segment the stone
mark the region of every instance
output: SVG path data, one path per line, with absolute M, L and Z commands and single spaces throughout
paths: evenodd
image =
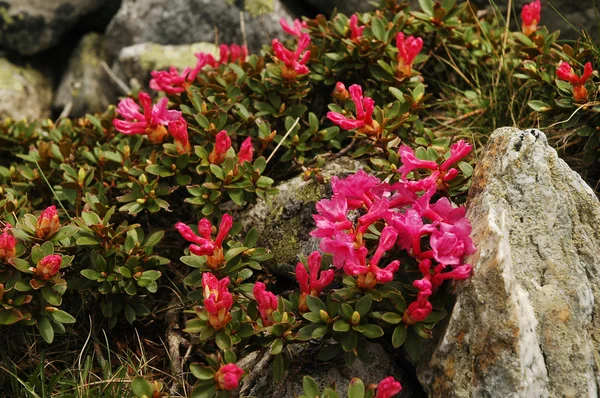
M 417 369 L 417 376 L 430 397 L 598 397 L 600 358 L 600 203 L 592 190 L 557 154 L 548 144 L 545 135 L 537 130 L 519 130 L 515 128 L 500 128 L 493 133 L 475 171 L 467 203 L 467 215 L 473 226 L 472 236 L 478 250 L 468 261 L 475 267 L 472 278 L 456 286 L 456 304 L 439 339 L 430 346 L 431 356 L 422 360 Z
M 235 218 L 241 220 L 246 231 L 255 226 L 259 233 L 260 239 L 259 244 L 271 250 L 273 254 L 273 258 L 267 266 L 273 272 L 279 275 L 289 276 L 294 270 L 300 255 L 308 255 L 318 249 L 320 240 L 309 235 L 315 227 L 312 215 L 316 213 L 315 203 L 321 199 L 332 195 L 329 181 L 333 175 L 344 177 L 366 167 L 364 163 L 346 157 L 342 157 L 326 163 L 321 172 L 327 183 L 321 184 L 313 180 L 304 181 L 303 176 L 298 176 L 277 185 L 278 194 L 270 198 L 270 203 L 260 200 L 252 207 Z
M 58 43 L 62 36 L 84 16 L 89 14 L 101 8 L 107 9 L 106 1 L 101 0 L 0 0 L 0 47 L 11 49 L 25 55 L 32 55 L 48 49 Z M 109 4 L 115 2 L 110 0 Z
M 60 112 L 66 107 L 70 107 L 69 117 L 81 117 L 88 113 L 96 113 L 103 112 L 109 104 L 114 103 L 118 96 L 119 92 L 101 64 L 107 58 L 104 49 L 104 39 L 99 33 L 90 33 L 83 37 L 71 57 L 67 68 L 62 77 L 54 97 L 53 106 L 55 111 Z
M 121 7 L 107 28 L 107 42 L 111 55 L 116 56 L 122 48 L 135 44 L 147 42 L 162 44 L 186 44 L 198 42 L 214 42 L 218 36 L 218 43 L 231 44 L 243 44 L 243 38 L 239 16 L 243 14 L 247 43 L 251 52 L 259 51 L 260 46 L 281 34 L 279 19 L 283 17 L 291 20 L 291 16 L 278 0 L 247 0 L 242 2 L 202 0 L 124 0 Z
M 195 67 L 197 60 L 194 54 L 200 52 L 210 53 L 217 56 L 217 49 L 215 45 L 211 43 L 200 42 L 198 43 L 179 45 L 165 45 L 153 43 L 142 43 L 123 48 L 120 52 L 117 60 L 112 67 L 127 84 L 133 79 L 146 88 L 151 77 L 150 72 L 154 70 L 168 69 L 170 66 L 174 66 L 181 71 L 186 67 Z
M 17 120 L 23 119 L 27 119 L 31 120 L 45 118 L 50 116 L 50 108 L 52 100 L 52 81 L 45 74 L 29 65 L 18 65 L 11 62 L 5 58 L 0 58 L 0 99 L 0 117 L 10 117 Z
M 375 8 L 369 1 L 353 0 L 305 0 L 305 2 L 320 12 L 326 15 L 330 15 L 335 8 L 337 11 L 347 15 L 350 15 L 356 12 L 365 12 L 374 10 Z
M 249 375 L 242 379 L 240 389 L 241 396 L 247 396 L 277 398 L 297 397 L 303 394 L 302 385 L 303 377 L 307 375 L 315 379 L 321 390 L 335 382 L 337 392 L 345 398 L 349 382 L 352 378 L 357 377 L 361 379 L 365 386 L 378 383 L 388 376 L 392 376 L 402 384 L 403 390 L 395 398 L 420 398 L 425 396 L 418 382 L 414 378 L 414 374 L 410 377 L 410 370 L 406 370 L 400 367 L 395 357 L 378 344 L 370 342 L 365 342 L 365 349 L 372 360 L 369 364 L 356 359 L 351 365 L 346 365 L 342 357 L 326 362 L 320 362 L 316 357 L 321 345 L 308 343 L 290 345 L 287 351 L 292 361 L 284 376 L 284 382 L 277 383 L 273 381 L 268 355 L 257 351 L 245 356 L 237 365 L 248 370 Z

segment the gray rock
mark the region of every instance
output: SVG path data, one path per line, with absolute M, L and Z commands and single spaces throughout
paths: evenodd
M 174 66 L 181 71 L 186 67 L 195 67 L 197 60 L 194 54 L 200 52 L 210 53 L 217 56 L 217 49 L 215 45 L 210 43 L 198 43 L 179 45 L 165 45 L 153 43 L 142 43 L 123 48 L 120 52 L 117 59 L 112 67 L 127 84 L 133 79 L 143 86 L 146 87 L 151 77 L 150 72 L 154 70 L 168 69 L 170 66 Z
M 259 244 L 271 250 L 274 257 L 268 265 L 270 270 L 276 274 L 288 276 L 293 272 L 299 259 L 299 255 L 307 256 L 319 248 L 319 240 L 308 235 L 315 227 L 312 215 L 316 213 L 315 205 L 318 200 L 331 195 L 330 178 L 335 175 L 342 177 L 366 168 L 365 164 L 349 158 L 342 157 L 326 164 L 321 173 L 325 178 L 327 183 L 320 184 L 312 180 L 304 181 L 303 176 L 298 176 L 282 183 L 277 186 L 279 193 L 271 199 L 270 203 L 260 200 L 252 207 L 236 218 L 242 220 L 245 230 L 255 227 L 258 231 L 261 240 Z
M 218 28 L 218 42 L 228 44 L 243 44 L 243 38 L 240 26 L 240 12 L 243 12 L 247 41 L 251 51 L 257 51 L 262 45 L 281 33 L 279 22 L 281 17 L 292 18 L 278 0 L 246 0 L 241 7 L 238 2 L 203 0 L 124 0 L 120 9 L 107 28 L 107 42 L 111 55 L 116 56 L 122 48 L 135 44 L 147 42 L 162 44 L 182 44 L 200 42 L 214 42 Z
M 52 81 L 44 74 L 40 71 L 30 66 L 23 66 L 14 64 L 4 58 L 0 58 L 0 99 L 0 117 L 10 117 L 17 120 L 24 119 L 30 120 L 44 118 L 50 116 L 50 107 L 52 99 Z
M 469 195 L 467 215 L 473 225 L 473 237 L 479 251 L 469 259 L 474 266 L 474 277 L 457 286 L 457 300 L 446 329 L 433 349 L 431 358 L 420 363 L 417 374 L 430 397 L 598 397 L 600 352 L 600 203 L 588 185 L 559 158 L 540 131 L 503 128 L 495 131 L 491 137 L 486 151 L 478 163 Z
M 0 5 L 0 12 L 2 16 L 0 20 L 0 46 L 17 51 L 22 54 L 29 55 L 45 50 L 58 43 L 63 34 L 70 28 L 83 16 L 92 12 L 105 5 L 104 0 L 1 0 Z
M 320 346 L 313 344 L 302 344 L 289 346 L 288 355 L 292 362 L 290 366 L 286 371 L 283 382 L 277 383 L 273 381 L 268 355 L 260 352 L 255 352 L 245 356 L 237 365 L 248 371 L 248 376 L 243 378 L 240 390 L 242 396 L 280 398 L 298 397 L 303 394 L 302 385 L 303 377 L 307 375 L 315 379 L 321 390 L 334 383 L 341 397 L 346 397 L 349 381 L 355 377 L 360 378 L 366 386 L 370 384 L 376 384 L 388 376 L 392 376 L 402 384 L 403 389 L 397 398 L 416 398 L 425 397 L 422 390 L 417 381 L 410 377 L 398 364 L 394 356 L 375 343 L 365 342 L 365 348 L 372 360 L 369 364 L 356 359 L 351 365 L 346 365 L 342 357 L 328 362 L 320 362 L 316 357 Z
M 71 106 L 70 117 L 79 117 L 89 113 L 95 113 L 104 111 L 108 105 L 115 102 L 119 93 L 100 63 L 106 59 L 104 48 L 104 40 L 102 36 L 96 33 L 90 33 L 82 38 L 69 61 L 68 67 L 64 73 L 55 95 L 53 108 L 60 113 L 65 107 Z

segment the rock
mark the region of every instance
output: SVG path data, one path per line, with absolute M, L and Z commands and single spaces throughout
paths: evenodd
M 104 111 L 108 105 L 115 102 L 119 93 L 100 63 L 106 59 L 104 48 L 104 40 L 102 36 L 96 33 L 90 33 L 82 38 L 70 59 L 67 69 L 64 73 L 55 95 L 53 107 L 56 111 L 60 112 L 71 103 L 72 108 L 68 116 L 79 117 L 89 113 L 95 113 Z
M 487 150 L 479 160 L 469 194 L 467 215 L 473 226 L 473 235 L 478 251 L 470 260 L 475 272 L 471 279 L 457 286 L 457 298 L 452 314 L 429 359 L 419 363 L 417 375 L 430 397 L 597 397 L 600 373 L 600 203 L 592 190 L 548 145 L 545 135 L 537 130 L 520 131 L 514 127 L 495 130 L 489 141 Z
M 347 15 L 350 15 L 356 12 L 365 12 L 374 10 L 375 8 L 369 1 L 351 0 L 303 0 L 308 4 L 320 12 L 326 15 L 330 15 L 333 10 L 337 8 L 337 11 Z
M 270 270 L 277 274 L 287 276 L 294 271 L 299 255 L 307 256 L 318 248 L 320 240 L 308 235 L 315 227 L 312 215 L 316 213 L 315 205 L 318 200 L 331 195 L 330 178 L 335 175 L 343 177 L 365 168 L 364 164 L 349 158 L 342 157 L 333 161 L 328 162 L 321 172 L 328 183 L 320 184 L 312 180 L 304 181 L 303 176 L 295 177 L 278 185 L 278 194 L 271 198 L 271 203 L 260 200 L 252 207 L 236 218 L 242 220 L 245 230 L 255 227 L 258 231 L 261 240 L 259 244 L 271 250 L 274 257 L 268 265 Z
M 182 45 L 164 45 L 152 43 L 146 43 L 138 44 L 124 48 L 120 51 L 117 61 L 113 66 L 113 70 L 115 70 L 126 83 L 135 78 L 142 86 L 146 86 L 151 78 L 150 71 L 155 70 L 167 69 L 171 66 L 177 67 L 180 71 L 187 67 L 195 67 L 197 60 L 194 54 L 200 52 L 205 52 L 217 55 L 217 50 L 214 44 L 201 42 L 197 43 Z
M 161 44 L 182 44 L 200 42 L 214 42 L 218 28 L 218 42 L 228 44 L 243 44 L 243 38 L 240 26 L 240 12 L 243 12 L 247 42 L 251 51 L 257 51 L 260 46 L 281 33 L 279 19 L 283 17 L 292 18 L 278 0 L 248 0 L 237 2 L 202 0 L 123 0 L 122 6 L 109 25 L 106 32 L 110 54 L 116 56 L 122 48 L 135 44 L 149 42 Z
M 248 370 L 249 375 L 243 379 L 240 390 L 242 396 L 247 396 L 277 398 L 297 397 L 303 394 L 302 385 L 303 377 L 307 375 L 315 379 L 321 390 L 334 383 L 341 397 L 345 397 L 350 379 L 357 377 L 361 378 L 365 385 L 376 384 L 388 376 L 392 376 L 402 384 L 403 389 L 397 398 L 419 398 L 425 396 L 419 384 L 409 372 L 400 368 L 395 358 L 376 343 L 366 342 L 365 347 L 372 360 L 369 364 L 356 359 L 350 366 L 346 365 L 342 357 L 337 360 L 326 362 L 321 362 L 316 358 L 320 345 L 308 344 L 289 345 L 292 363 L 284 376 L 284 382 L 274 383 L 267 355 L 256 352 L 246 355 L 237 365 Z
M 2 16 L 0 20 L 0 47 L 8 48 L 25 55 L 35 54 L 47 49 L 58 43 L 60 39 L 81 17 L 102 7 L 107 8 L 104 0 L 1 0 L 0 5 L 0 12 Z M 110 3 L 115 3 L 111 0 Z
M 41 72 L 28 65 L 24 66 L 14 64 L 5 58 L 0 58 L 0 99 L 0 117 L 10 117 L 14 119 L 27 119 L 31 120 L 49 117 L 52 98 L 52 81 Z

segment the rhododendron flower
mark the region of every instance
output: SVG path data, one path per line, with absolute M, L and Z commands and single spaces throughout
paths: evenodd
M 163 141 L 167 134 L 166 126 L 172 121 L 179 119 L 181 116 L 181 112 L 167 109 L 168 99 L 163 97 L 152 108 L 152 102 L 149 95 L 144 92 L 140 92 L 138 98 L 142 108 L 130 97 L 120 101 L 116 111 L 126 120 L 116 119 L 113 120 L 113 124 L 118 131 L 125 134 L 136 134 L 147 135 L 150 141 L 154 143 L 159 143 Z
M 253 150 L 252 141 L 251 137 L 247 137 L 243 142 L 237 155 L 239 164 L 242 164 L 247 161 L 252 163 L 253 155 Z
M 245 371 L 233 363 L 225 365 L 221 366 L 219 370 L 215 374 L 215 380 L 221 390 L 234 390 L 238 388 L 239 382 L 241 378 Z
M 306 21 L 301 21 L 298 19 L 294 19 L 293 23 L 293 27 L 289 25 L 285 18 L 280 18 L 280 24 L 283 30 L 287 33 L 297 37 L 301 38 L 304 33 L 303 30 L 307 30 L 307 25 Z
M 60 254 L 56 254 L 46 256 L 38 262 L 37 266 L 33 270 L 34 275 L 39 279 L 47 281 L 53 278 L 59 271 L 62 263 L 62 258 Z
M 335 88 L 332 94 L 334 98 L 338 99 L 339 100 L 346 100 L 350 98 L 350 95 L 344 84 L 341 82 L 337 82 L 335 86 Z
M 537 0 L 523 6 L 521 14 L 522 24 L 522 32 L 528 36 L 537 31 L 537 27 L 540 21 L 541 5 L 541 0 Z
M 435 170 L 438 168 L 438 164 L 434 161 L 418 159 L 415 155 L 413 149 L 407 146 L 401 146 L 398 151 L 402 164 L 402 166 L 397 170 L 401 175 L 404 180 L 406 178 L 407 174 L 417 169 L 424 169 Z
M 397 260 L 392 261 L 388 266 L 382 269 L 377 266 L 382 256 L 395 245 L 398 235 L 394 228 L 387 226 L 382 231 L 378 246 L 374 254 L 368 264 L 366 262 L 366 257 L 368 250 L 363 246 L 358 249 L 358 255 L 360 259 L 360 263 L 356 263 L 352 261 L 346 261 L 344 267 L 344 272 L 349 275 L 358 276 L 357 283 L 358 287 L 364 289 L 372 289 L 378 283 L 384 284 L 393 280 L 393 276 L 400 266 L 400 262 Z
M 341 195 L 336 195 L 330 200 L 324 199 L 317 202 L 316 207 L 318 214 L 312 215 L 317 227 L 318 228 L 311 232 L 311 236 L 320 238 L 329 237 L 333 237 L 337 232 L 345 230 L 351 229 L 353 225 L 347 218 L 348 205 L 346 199 Z
M 369 97 L 363 97 L 362 88 L 357 84 L 350 86 L 349 91 L 356 108 L 356 119 L 349 118 L 342 114 L 329 111 L 326 116 L 334 123 L 346 130 L 358 130 L 358 132 L 368 135 L 377 135 L 380 131 L 380 127 L 377 121 L 372 119 L 372 115 L 374 110 L 375 104 L 373 99 Z
M 204 305 L 209 315 L 209 322 L 215 330 L 219 330 L 225 327 L 226 325 L 232 318 L 229 312 L 233 303 L 232 295 L 228 290 L 229 281 L 229 276 L 219 280 L 212 274 L 208 272 L 202 273 L 202 284 L 204 301 Z
M 380 382 L 377 387 L 377 392 L 374 398 L 390 398 L 397 394 L 401 392 L 402 388 L 400 382 L 396 381 L 393 376 L 389 376 Z
M 310 51 L 305 51 L 310 44 L 311 40 L 309 34 L 303 34 L 298 42 L 297 49 L 293 52 L 284 47 L 282 43 L 277 39 L 273 39 L 272 46 L 276 57 L 285 64 L 282 68 L 281 75 L 284 80 L 293 80 L 297 77 L 295 76 L 309 73 L 309 70 L 306 64 L 310 57 Z
M 468 155 L 471 151 L 473 147 L 469 144 L 464 141 L 465 140 L 461 140 L 451 146 L 450 150 L 451 154 L 449 158 L 442 163 L 439 168 L 440 171 L 448 171 L 449 167 L 461 160 Z
M 182 154 L 191 152 L 191 146 L 188 139 L 188 133 L 187 124 L 184 118 L 180 117 L 181 118 L 169 122 L 168 126 L 168 130 L 169 134 L 173 137 L 178 153 Z
M 185 68 L 184 70 L 180 75 L 175 67 L 171 66 L 168 71 L 151 71 L 152 78 L 149 84 L 150 88 L 156 91 L 162 91 L 168 94 L 179 94 L 185 91 L 191 82 L 196 79 L 194 75 L 192 80 L 191 78 L 192 72 L 192 68 Z
M 440 272 L 434 274 L 431 281 L 433 288 L 437 288 L 446 280 L 462 280 L 466 279 L 470 277 L 472 273 L 472 266 L 468 264 L 458 266 L 451 271 L 447 272 Z
M 413 282 L 413 286 L 418 289 L 417 300 L 409 304 L 404 314 L 403 319 L 404 322 L 409 325 L 425 320 L 432 311 L 433 308 L 428 298 L 432 295 L 432 285 L 428 277 L 424 278 Z M 430 260 L 423 260 L 424 262 Z
M 399 52 L 397 58 L 397 64 L 396 70 L 398 75 L 410 77 L 412 74 L 412 65 L 416 56 L 419 54 L 423 46 L 423 39 L 410 36 L 405 38 L 404 33 L 399 32 L 396 37 L 396 44 Z
M 475 248 L 472 244 L 470 237 L 466 235 L 467 240 L 463 239 L 463 236 L 450 232 L 441 232 L 437 230 L 434 230 L 430 237 L 430 242 L 433 252 L 434 258 L 441 263 L 448 265 L 455 265 L 459 264 L 464 256 L 475 252 Z
M 561 62 L 556 72 L 559 79 L 569 82 L 572 86 L 573 90 L 573 97 L 576 102 L 585 102 L 588 98 L 588 94 L 587 90 L 584 86 L 587 80 L 591 77 L 593 70 L 591 63 L 587 62 L 584 67 L 584 72 L 580 78 L 573 70 L 570 64 L 565 62 Z
M 267 291 L 264 283 L 260 282 L 256 282 L 253 288 L 253 294 L 258 305 L 258 310 L 264 326 L 270 326 L 275 323 L 272 313 L 278 309 L 278 302 L 277 297 L 272 293 Z
M 363 207 L 363 206 L 370 207 L 371 204 L 374 197 L 372 190 L 378 186 L 381 183 L 377 177 L 367 174 L 362 170 L 341 180 L 336 176 L 332 177 L 331 184 L 334 195 L 342 195 L 346 200 L 350 209 L 357 209 Z
M 219 65 L 229 63 L 237 63 L 238 61 L 243 62 L 246 58 L 248 54 L 247 46 L 241 46 L 234 44 L 229 45 L 221 44 L 219 47 L 220 57 L 217 63 Z
M 228 214 L 224 214 L 221 220 L 218 233 L 216 239 L 212 240 L 211 235 L 212 227 L 212 223 L 206 218 L 199 221 L 198 226 L 199 235 L 195 234 L 192 229 L 182 222 L 178 222 L 175 227 L 185 240 L 195 243 L 189 246 L 190 253 L 201 256 L 206 256 L 206 263 L 209 268 L 215 270 L 221 267 L 224 263 L 224 257 L 222 243 L 227 236 L 233 224 L 233 218 Z
M 429 224 L 424 224 L 422 217 L 418 212 L 413 209 L 408 209 L 404 214 L 400 213 L 391 218 L 391 223 L 395 228 L 399 235 L 398 242 L 399 246 L 404 250 L 411 251 L 412 255 L 417 256 L 421 253 L 421 237 L 432 232 L 436 228 Z
M 349 25 L 350 35 L 350 39 L 355 42 L 358 42 L 362 36 L 362 34 L 365 28 L 365 26 L 359 27 L 358 24 L 358 18 L 356 14 L 355 14 L 350 18 Z
M 46 208 L 41 214 L 37 221 L 35 233 L 37 238 L 42 239 L 47 239 L 51 237 L 60 230 L 61 226 L 57 210 L 55 204 Z
M 298 262 L 296 266 L 296 278 L 300 286 L 301 292 L 302 292 L 299 301 L 299 312 L 308 312 L 308 307 L 306 303 L 306 298 L 308 295 L 315 296 L 319 296 L 323 289 L 329 285 L 333 281 L 335 271 L 331 269 L 325 271 L 321 271 L 321 254 L 316 251 L 309 255 L 308 260 L 308 272 L 302 262 Z
M 16 256 L 16 239 L 9 232 L 12 228 L 11 224 L 7 223 L 6 222 L 6 226 L 3 230 L 2 234 L 0 234 L 0 262 L 7 263 Z
M 225 159 L 226 153 L 231 146 L 231 141 L 226 130 L 222 130 L 217 134 L 215 144 L 212 151 L 209 155 L 209 162 L 213 164 L 218 164 L 222 163 Z

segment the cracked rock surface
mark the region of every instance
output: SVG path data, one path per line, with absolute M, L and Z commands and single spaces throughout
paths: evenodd
M 445 329 L 433 344 L 431 357 L 421 361 L 417 372 L 419 379 L 430 397 L 597 397 L 600 377 L 600 203 L 588 185 L 559 158 L 541 131 L 500 128 L 493 133 L 485 153 L 478 163 L 469 195 L 467 215 L 473 225 L 473 237 L 478 250 L 468 261 L 475 267 L 472 279 L 457 286 L 457 301 Z

